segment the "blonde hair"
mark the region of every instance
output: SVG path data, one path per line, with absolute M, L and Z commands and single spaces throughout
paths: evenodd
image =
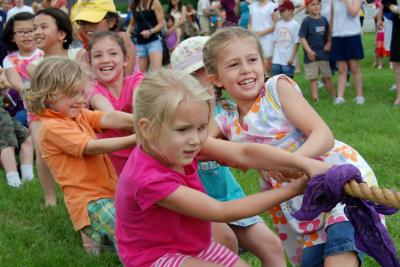
M 221 48 L 229 43 L 235 39 L 247 39 L 255 43 L 261 58 L 263 58 L 263 50 L 260 42 L 258 36 L 254 33 L 250 31 L 240 27 L 228 27 L 217 30 L 206 43 L 203 49 L 203 61 L 206 69 L 209 74 L 217 74 L 216 63 L 217 54 L 221 49 Z
M 150 121 L 149 130 L 156 136 L 162 136 L 162 131 L 167 130 L 171 130 L 178 106 L 181 102 L 186 101 L 205 102 L 209 107 L 209 119 L 212 118 L 213 102 L 213 96 L 192 76 L 182 71 L 170 70 L 165 69 L 146 74 L 138 88 L 134 94 L 133 114 L 134 118 L 134 126 L 138 142 L 143 145 L 146 141 L 139 129 L 139 119 L 146 118 Z
M 37 114 L 46 109 L 46 101 L 54 97 L 55 93 L 60 92 L 66 96 L 75 96 L 77 93 L 77 87 L 81 82 L 87 78 L 87 73 L 85 73 L 79 63 L 76 62 L 69 59 L 58 56 L 46 58 L 38 64 L 38 65 L 35 69 L 31 82 L 30 87 L 26 92 L 24 96 L 27 103 L 27 107 L 28 111 Z

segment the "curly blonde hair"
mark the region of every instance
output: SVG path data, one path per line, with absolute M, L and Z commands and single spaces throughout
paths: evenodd
M 27 110 L 37 115 L 47 108 L 46 104 L 48 100 L 53 98 L 59 92 L 66 96 L 75 96 L 78 92 L 78 85 L 82 83 L 88 76 L 79 63 L 63 57 L 55 56 L 46 58 L 38 64 L 35 70 L 31 81 L 30 88 L 25 91 L 24 98 L 27 103 Z

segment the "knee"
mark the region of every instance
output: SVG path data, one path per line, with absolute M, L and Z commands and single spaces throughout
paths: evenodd
M 32 136 L 30 136 L 27 138 L 26 139 L 23 143 L 23 145 L 31 147 L 33 147 L 33 141 Z

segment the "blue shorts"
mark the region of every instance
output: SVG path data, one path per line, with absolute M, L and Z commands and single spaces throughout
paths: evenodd
M 288 65 L 272 64 L 272 73 L 273 77 L 275 75 L 284 74 L 292 78 L 294 77 L 294 74 L 295 66 L 291 65 L 290 66 Z
M 364 58 L 363 48 L 361 39 L 361 35 L 354 35 L 356 36 L 338 37 L 332 37 L 332 48 L 330 56 L 332 61 L 342 61 L 355 60 L 359 60 Z
M 155 40 L 145 44 L 136 44 L 137 53 L 140 59 L 141 58 L 147 58 L 151 54 L 154 52 L 160 52 L 162 55 L 163 49 L 160 39 L 157 39 Z
M 354 233 L 354 229 L 351 223 L 347 221 L 338 223 L 332 225 L 327 228 L 327 242 L 322 244 L 317 245 L 305 248 L 303 251 L 302 259 L 302 263 L 301 267 L 324 267 L 324 258 L 330 256 L 341 253 L 350 252 L 354 251 L 357 255 L 361 265 L 364 254 L 355 247 Z

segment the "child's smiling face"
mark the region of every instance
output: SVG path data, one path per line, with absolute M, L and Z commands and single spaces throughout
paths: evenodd
M 210 74 L 210 79 L 216 86 L 221 87 L 227 90 L 234 101 L 238 104 L 246 102 L 252 102 L 257 98 L 264 83 L 264 73 L 263 62 L 256 43 L 250 39 L 242 38 L 238 38 L 230 41 L 222 47 L 221 45 L 216 61 L 216 74 Z
M 36 47 L 36 46 L 33 40 L 33 20 L 26 20 L 24 21 L 15 21 L 14 24 L 14 31 L 13 40 L 17 46 L 20 51 L 27 52 L 33 51 Z
M 62 113 L 70 118 L 75 118 L 79 115 L 80 111 L 85 105 L 86 101 L 85 93 L 88 85 L 88 81 L 84 80 L 77 86 L 76 90 L 76 94 L 73 96 L 68 96 L 63 93 L 57 90 L 51 98 L 47 100 L 47 107 L 52 110 L 58 112 Z
M 114 40 L 109 37 L 104 38 L 100 39 L 95 43 L 90 51 L 90 56 L 92 68 L 95 74 L 97 79 L 106 84 L 111 83 L 119 79 L 123 79 L 123 69 L 127 64 L 127 59 L 118 43 Z

